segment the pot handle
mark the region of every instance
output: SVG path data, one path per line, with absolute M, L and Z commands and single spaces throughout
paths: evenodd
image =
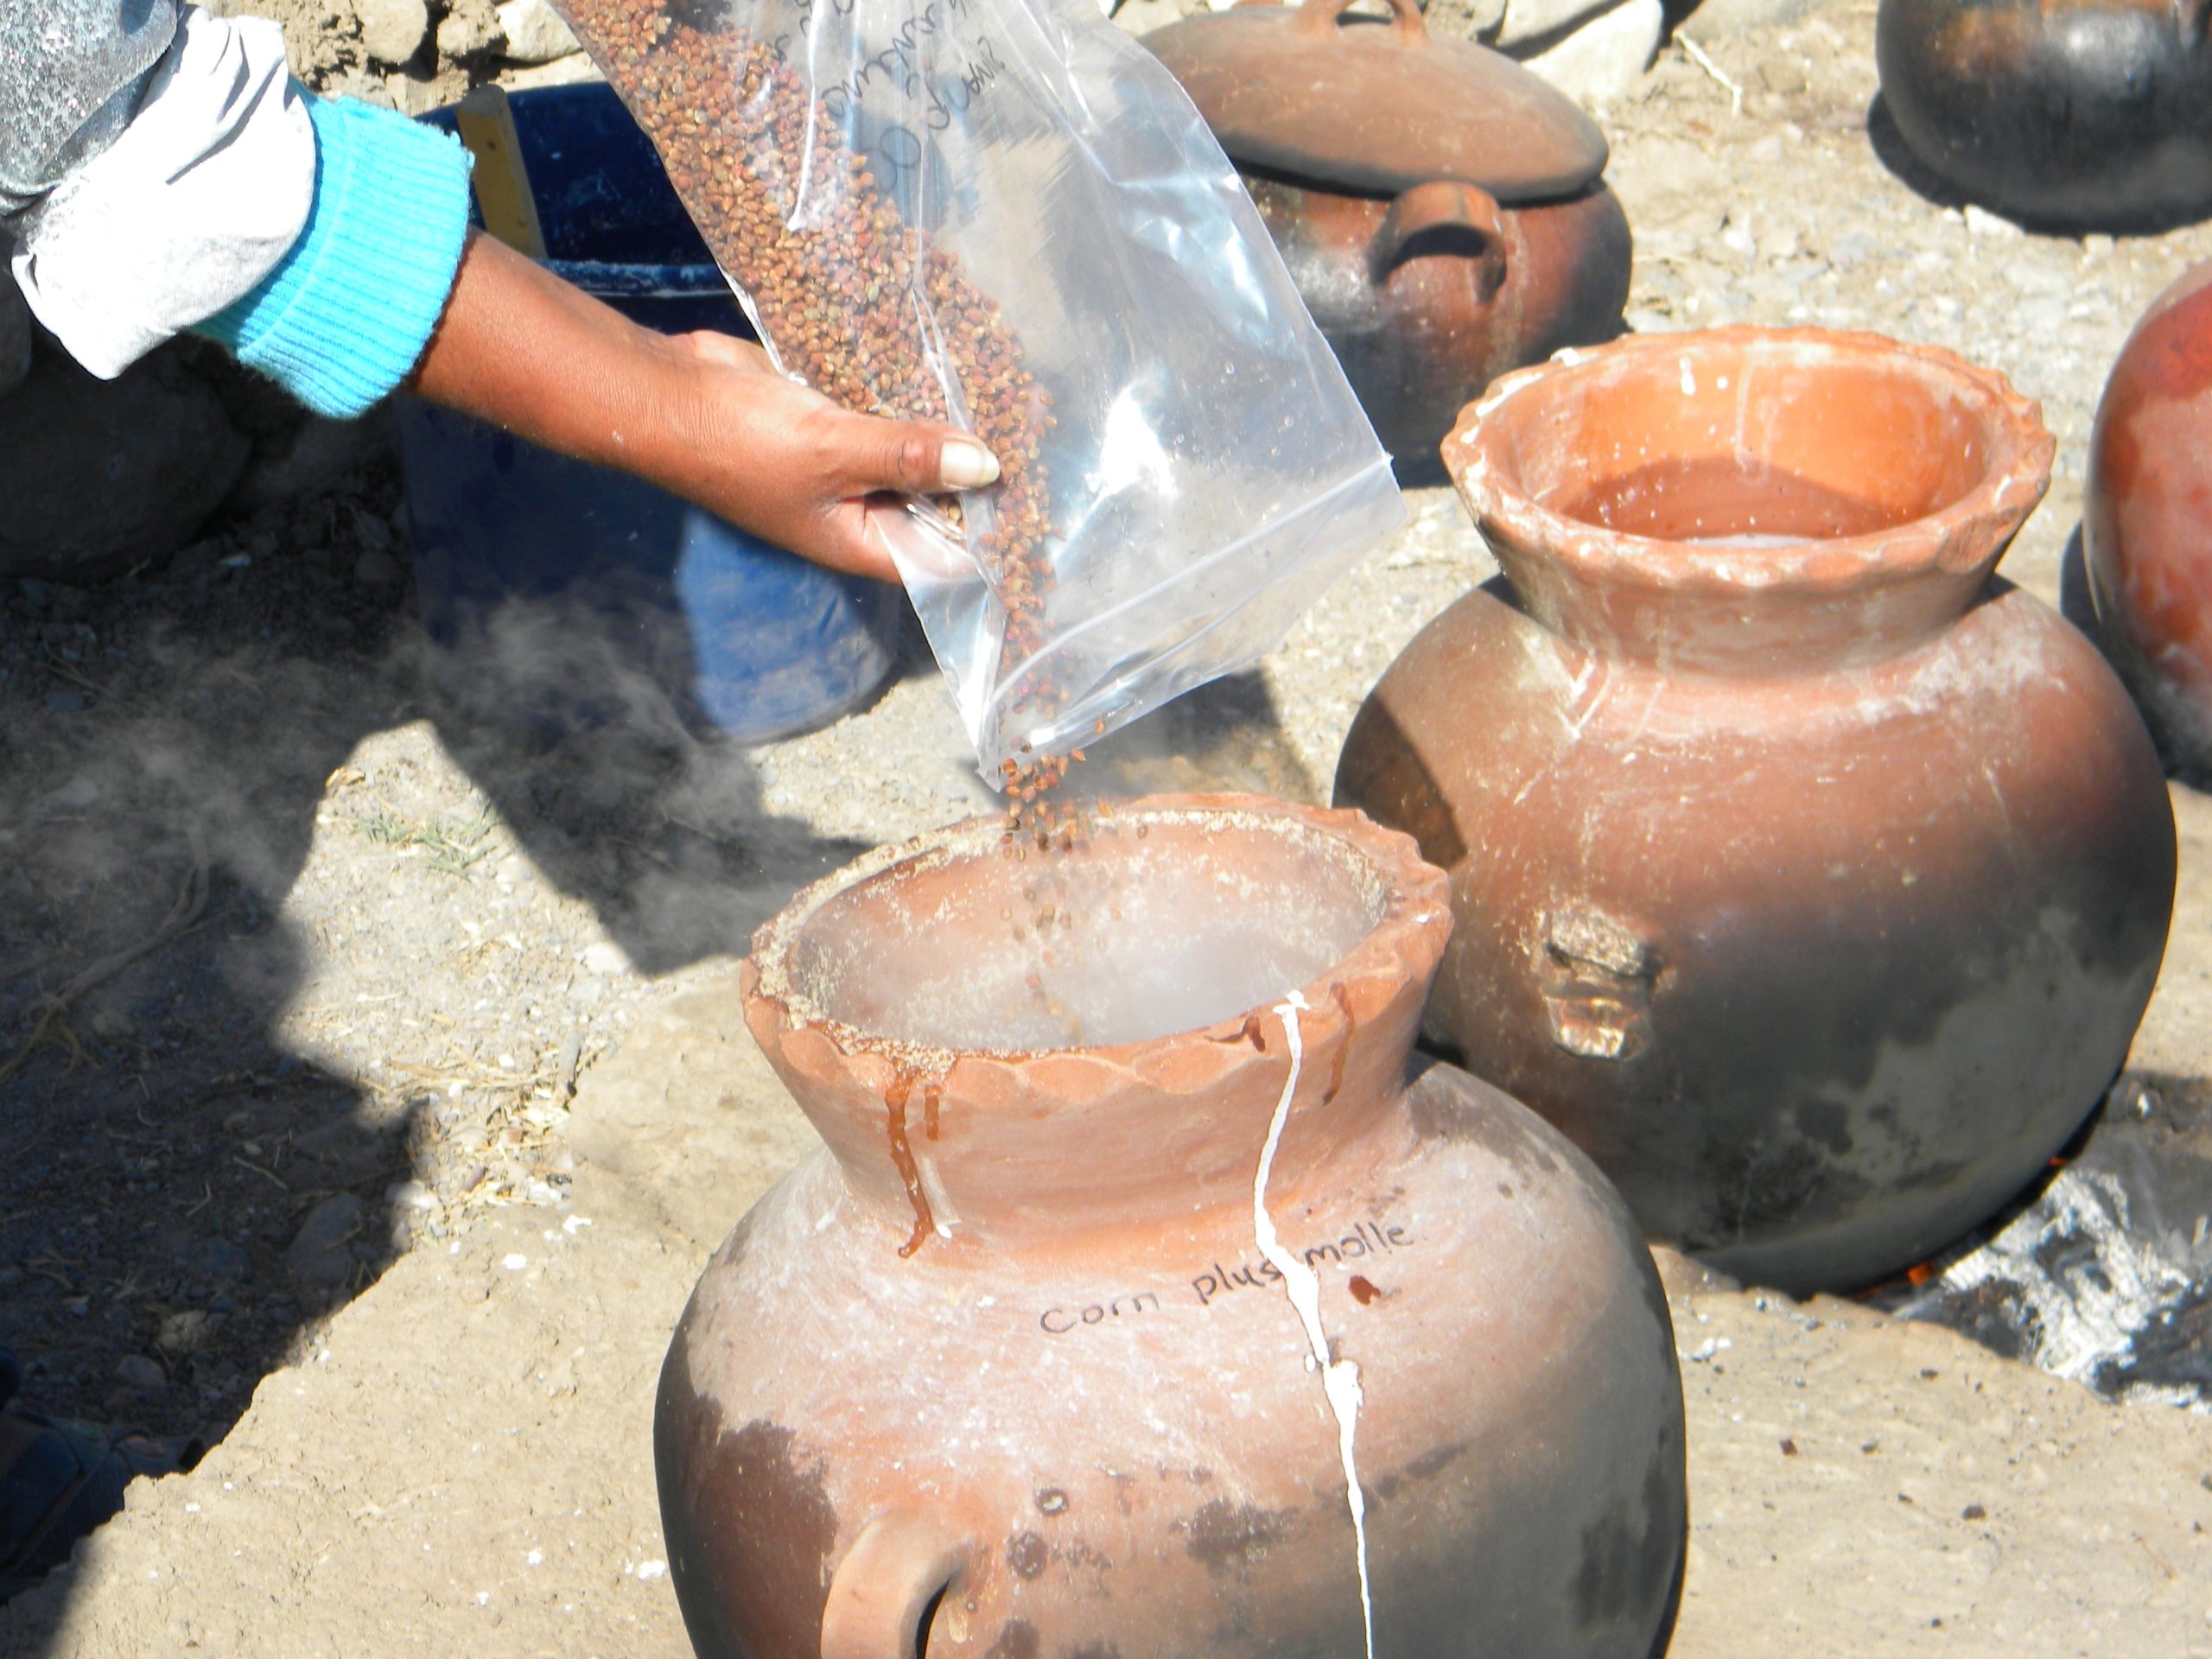
M 1337 33 L 1341 15 L 1346 10 L 1351 0 L 1304 0 L 1289 24 L 1295 32 L 1312 36 L 1332 36 Z M 1427 39 L 1426 22 L 1415 0 L 1389 0 L 1394 15 L 1391 28 L 1393 37 L 1399 45 L 1409 48 L 1421 46 Z
M 1407 245 L 1421 232 L 1441 226 L 1458 226 L 1476 234 L 1483 243 L 1479 297 L 1485 302 L 1497 293 L 1506 277 L 1506 248 L 1498 205 L 1489 194 L 1472 185 L 1450 180 L 1430 180 L 1405 190 L 1392 201 L 1370 245 L 1370 275 L 1377 284 L 1385 280 Z
M 832 1575 L 822 1622 L 821 1659 L 916 1659 L 922 1645 L 920 1622 L 937 1598 L 964 1575 L 966 1554 L 938 1525 L 912 1515 L 894 1513 L 869 1522 Z

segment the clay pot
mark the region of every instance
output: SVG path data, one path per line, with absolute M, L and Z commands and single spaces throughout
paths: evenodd
M 2127 341 L 2107 385 L 2093 433 L 2083 526 L 2085 563 L 2100 626 L 2107 650 L 2160 740 L 2177 759 L 2198 771 L 2212 769 L 2212 263 L 2189 271 L 2156 301 Z
M 1446 456 L 1505 576 L 1460 601 L 1414 640 L 1361 709 L 1341 757 L 1337 798 L 1410 830 L 1451 876 L 1457 926 L 1428 1014 L 1431 1033 L 1561 1128 L 1611 1176 L 1647 1230 L 1745 1278 L 1798 1292 L 1863 1285 L 1923 1259 L 2018 1192 L 2090 1110 L 2125 1054 L 2158 969 L 2173 898 L 2175 831 L 2155 753 L 2120 686 L 2090 645 L 2042 604 L 1990 573 L 2045 486 L 2053 448 L 2031 403 L 1948 353 L 1864 335 L 1738 328 L 1627 340 L 1508 378 L 1454 430 Z
M 2029 222 L 2054 227 L 2124 228 L 2200 215 L 2212 208 L 2212 44 L 2207 44 L 2207 0 L 1881 0 L 1875 42 L 1884 97 L 1906 143 L 1929 168 L 1974 199 Z
M 677 1330 L 661 1382 L 655 1445 L 671 1570 L 694 1645 L 705 1659 L 897 1659 L 943 1655 L 1326 1656 L 1363 1652 L 1361 1560 L 1344 1459 L 1358 1471 L 1376 1653 L 1410 1659 L 1470 1649 L 1643 1659 L 1669 1624 L 1684 1536 L 1681 1403 L 1665 1301 L 1629 1216 L 1589 1163 L 1525 1109 L 1446 1065 L 1407 1066 L 1422 1001 L 1450 926 L 1442 879 L 1400 837 L 1357 817 L 1245 797 L 1159 797 L 1135 803 L 1069 855 L 1013 861 L 991 820 L 876 852 L 806 892 L 759 935 L 746 975 L 748 1024 L 828 1146 L 754 1207 L 709 1263 Z M 1255 1187 L 1294 1273 L 1311 1267 L 1331 1368 L 1325 1384 L 1280 1264 L 1259 1243 Z M 1356 1369 L 1362 1398 L 1348 1454 L 1330 1404 Z M 1052 902 L 1051 961 L 1013 934 Z
M 1628 224 L 1614 195 L 1601 185 L 1559 200 L 1504 208 L 1481 188 L 1452 180 L 1427 180 L 1393 196 L 1354 195 L 1321 189 L 1243 168 L 1243 175 L 1301 294 L 1389 452 L 1402 463 L 1431 462 L 1459 410 L 1503 372 L 1542 359 L 1562 346 L 1589 344 L 1619 334 L 1633 249 Z
M 1343 16 L 1347 0 L 1309 0 L 1297 8 L 1252 4 L 1190 17 L 1147 36 L 1145 42 L 1180 79 L 1243 176 L 1309 309 L 1338 356 L 1384 446 L 1400 463 L 1430 464 L 1459 409 L 1501 372 L 1618 334 L 1630 283 L 1631 238 L 1624 214 L 1600 177 L 1608 152 L 1602 134 L 1572 103 L 1516 61 L 1469 41 L 1430 35 L 1414 0 L 1394 0 L 1391 22 Z

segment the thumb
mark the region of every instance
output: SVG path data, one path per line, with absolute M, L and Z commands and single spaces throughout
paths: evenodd
M 856 417 L 843 460 L 847 480 L 855 493 L 883 490 L 914 494 L 934 494 L 980 488 L 998 480 L 1000 465 L 987 448 L 971 435 L 950 428 L 920 423 L 899 423 L 872 417 Z

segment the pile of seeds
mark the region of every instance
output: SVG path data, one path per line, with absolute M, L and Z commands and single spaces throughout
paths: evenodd
M 1049 479 L 1039 454 L 1052 400 L 1028 372 L 1020 340 L 955 257 L 907 225 L 880 189 L 869 160 L 850 151 L 842 126 L 776 51 L 737 27 L 708 33 L 668 14 L 687 9 L 676 0 L 566 0 L 569 20 L 659 152 L 679 195 L 721 265 L 742 285 L 783 365 L 829 397 L 856 410 L 893 418 L 944 422 L 961 415 L 1001 462 L 1000 485 L 975 499 L 986 524 L 964 524 L 958 502 L 939 504 L 968 535 L 1006 612 L 1002 661 L 1020 665 L 1040 647 L 1052 570 L 1043 550 L 1052 532 Z M 1040 799 L 1065 779 L 1067 757 L 1005 761 L 1009 847 L 1028 832 L 1040 849 L 1073 838 L 1073 813 Z M 1041 676 L 1017 704 L 1017 712 L 1047 720 L 1064 704 L 1067 689 Z M 947 378 L 965 408 L 948 404 Z

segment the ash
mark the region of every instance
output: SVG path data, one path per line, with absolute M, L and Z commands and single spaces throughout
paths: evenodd
M 2139 1077 L 2122 1076 L 2074 1157 L 1992 1233 L 1976 1234 L 1937 1262 L 1935 1276 L 1916 1290 L 1876 1298 L 1897 1316 L 1946 1325 L 2005 1356 L 2021 1358 L 2118 1402 L 2176 1404 L 2212 1415 L 2212 1104 L 2202 1088 L 2178 1079 L 2162 1088 Z

